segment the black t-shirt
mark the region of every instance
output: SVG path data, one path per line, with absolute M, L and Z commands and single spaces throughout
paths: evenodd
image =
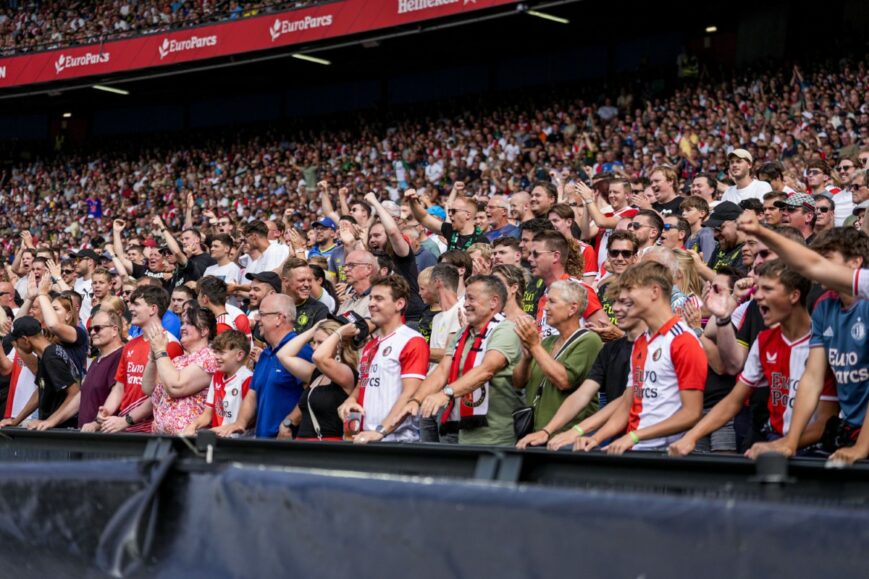
M 180 286 L 192 281 L 198 281 L 203 275 L 205 270 L 212 265 L 218 264 L 208 253 L 203 253 L 189 258 L 185 266 L 178 266 L 172 277 L 172 282 L 174 287 Z
M 87 356 L 89 352 L 89 337 L 87 331 L 79 325 L 75 325 L 76 334 L 76 338 L 75 342 L 71 344 L 63 343 L 61 345 L 77 366 L 80 374 L 83 374 L 86 367 Z
M 735 384 L 735 377 L 733 376 L 719 374 L 710 367 L 708 367 L 708 372 L 703 399 L 703 409 L 708 410 L 729 394 Z
M 740 244 L 730 249 L 724 250 L 718 245 L 707 263 L 708 267 L 716 272 L 726 265 L 734 268 L 744 277 L 748 272 L 742 262 L 742 250 L 743 244 Z
M 536 318 L 538 305 L 546 290 L 545 284 L 541 278 L 532 277 L 526 288 L 522 298 L 522 308 L 525 313 Z
M 625 336 L 617 340 L 606 342 L 596 358 L 587 377 L 601 385 L 600 393 L 607 403 L 611 402 L 619 398 L 625 391 L 630 368 L 630 359 L 633 343 Z
M 36 382 L 39 389 L 39 419 L 45 420 L 61 407 L 66 399 L 66 391 L 72 384 L 79 384 L 81 374 L 69 354 L 60 345 L 52 344 L 45 349 L 42 356 L 38 358 L 38 368 L 36 378 Z M 58 428 L 75 428 L 77 424 L 77 415 L 73 415 L 70 419 L 58 425 Z
M 426 307 L 419 294 L 420 290 L 418 283 L 418 278 L 419 274 L 416 261 L 416 257 L 411 250 L 406 256 L 393 255 L 392 259 L 398 273 L 407 280 L 410 290 L 410 299 L 405 314 L 406 321 L 417 321 Z
M 682 212 L 681 208 L 681 204 L 684 199 L 682 196 L 677 196 L 672 200 L 664 203 L 656 202 L 652 203 L 652 207 L 655 211 L 664 216 L 672 215 L 681 216 Z
M 613 325 L 618 326 L 618 321 L 614 313 L 613 308 L 614 302 L 607 297 L 607 290 L 611 282 L 607 281 L 598 286 L 597 294 L 603 308 L 603 310 Z
M 452 223 L 444 222 L 441 225 L 441 233 L 447 241 L 447 251 L 457 249 L 465 251 L 475 243 L 484 243 L 489 244 L 490 242 L 483 234 L 481 228 L 475 227 L 474 232 L 468 235 L 460 235 L 453 227 Z
M 310 297 L 301 305 L 297 305 L 296 310 L 297 314 L 294 328 L 294 332 L 301 333 L 309 329 L 318 322 L 327 318 L 329 314 L 328 307 L 319 301 Z
M 440 311 L 440 310 L 436 312 L 432 310 L 430 306 L 426 306 L 424 310 L 421 313 L 419 320 L 418 329 L 419 333 L 423 336 L 427 343 L 430 343 L 432 329 L 433 319 Z
M 155 278 L 160 280 L 165 290 L 171 294 L 171 293 L 175 286 L 173 282 L 174 276 L 167 278 L 164 272 L 155 272 L 144 266 L 133 263 L 133 267 L 132 276 L 137 279 L 139 279 L 145 276 Z
M 337 408 L 348 398 L 347 393 L 337 384 L 330 382 L 314 388 L 312 396 L 310 388 L 305 388 L 299 401 L 299 406 L 302 416 L 296 437 L 303 438 L 318 438 L 311 417 L 312 409 L 321 429 L 321 437 L 343 437 L 343 424 L 338 414 Z M 312 384 L 322 374 L 318 368 L 312 372 L 311 380 Z M 354 383 L 358 381 L 358 374 L 353 368 Z

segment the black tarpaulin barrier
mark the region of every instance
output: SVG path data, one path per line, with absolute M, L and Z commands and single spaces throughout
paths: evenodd
M 459 577 L 475 578 L 580 577 L 679 578 L 866 577 L 869 516 L 865 510 L 687 497 L 679 497 L 410 478 L 328 474 L 290 470 L 230 466 L 219 472 L 192 474 L 171 505 L 173 524 L 159 538 L 152 563 L 142 576 L 167 577 L 350 577 L 354 578 Z

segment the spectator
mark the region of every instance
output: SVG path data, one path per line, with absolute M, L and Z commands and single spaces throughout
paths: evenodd
M 728 188 L 721 197 L 722 202 L 730 202 L 738 205 L 743 201 L 753 198 L 762 201 L 765 194 L 772 190 L 769 183 L 751 178 L 751 171 L 754 160 L 751 154 L 743 148 L 737 148 L 727 155 L 729 174 L 735 184 Z
M 246 366 L 250 348 L 250 337 L 237 330 L 231 329 L 217 335 L 210 346 L 217 364 L 217 370 L 213 373 L 206 398 L 204 411 L 184 428 L 182 435 L 192 436 L 199 430 L 208 428 L 219 429 L 224 423 L 229 424 L 239 416 L 242 404 L 250 388 L 252 373 Z
M 215 316 L 216 322 L 215 336 L 230 330 L 242 331 L 250 340 L 252 331 L 248 317 L 239 309 L 227 303 L 227 295 L 228 287 L 225 282 L 214 276 L 205 276 L 198 281 L 197 286 L 196 298 L 199 306 L 207 309 Z
M 281 269 L 281 273 L 284 293 L 293 299 L 296 310 L 296 320 L 293 328 L 299 333 L 303 333 L 321 321 L 326 319 L 329 314 L 328 308 L 310 295 L 314 279 L 312 270 L 305 261 L 297 258 L 288 258 L 284 263 Z
M 475 276 L 468 280 L 464 306 L 467 324 L 449 345 L 443 359 L 433 373 L 428 376 L 419 389 L 418 400 L 423 401 L 416 409 L 412 403 L 409 409 L 414 415 L 419 412 L 423 418 L 435 416 L 444 407 L 442 432 L 458 431 L 460 444 L 514 445 L 516 441 L 513 426 L 512 413 L 522 404 L 518 392 L 511 383 L 513 370 L 521 355 L 521 345 L 513 323 L 505 320 L 500 314 L 506 301 L 506 290 L 500 280 L 492 276 Z
M 769 226 L 780 224 L 782 219 L 782 208 L 776 203 L 785 201 L 788 196 L 785 192 L 773 191 L 764 195 L 763 202 L 763 209 L 762 222 Z
M 409 287 L 404 278 L 396 275 L 376 278 L 372 283 L 370 298 L 371 323 L 378 329 L 380 337 L 368 342 L 362 352 L 359 365 L 359 383 L 339 410 L 342 419 L 347 420 L 349 411 L 363 412 L 362 431 L 354 437 L 354 442 L 362 444 L 372 442 L 410 442 L 419 440 L 419 430 L 409 415 L 411 406 L 414 414 L 419 411 L 420 401 L 416 396 L 428 370 L 429 349 L 421 335 L 403 324 L 402 315 L 408 303 Z
M 547 302 L 545 307 L 549 323 L 557 330 L 557 334 L 541 340 L 533 319 L 528 316 L 520 318 L 516 323 L 516 328 L 526 354 L 512 372 L 514 384 L 526 384 L 526 403 L 532 407 L 534 415 L 534 431 L 544 430 L 568 395 L 583 383 L 602 345 L 601 339 L 595 333 L 580 329 L 580 317 L 587 305 L 587 295 L 584 287 L 573 281 L 564 280 L 554 282 L 549 289 Z M 574 422 L 578 422 L 597 411 L 597 405 L 594 401 L 574 418 Z M 573 426 L 570 422 L 562 427 Z M 550 437 L 557 433 L 547 432 Z
M 100 308 L 92 317 L 89 329 L 92 346 L 97 349 L 98 354 L 89 367 L 81 386 L 80 407 L 78 417 L 78 426 L 84 432 L 96 432 L 100 426 L 96 419 L 99 409 L 103 407 L 113 387 L 124 344 L 123 322 L 121 316 L 109 309 Z
M 656 201 L 650 207 L 663 216 L 672 214 L 681 215 L 681 203 L 684 198 L 676 194 L 678 187 L 676 172 L 670 166 L 659 166 L 654 169 L 650 175 L 651 187 Z
M 420 204 L 417 191 L 410 189 L 404 193 L 414 217 L 422 225 L 435 234 L 441 235 L 447 239 L 447 251 L 455 249 L 465 250 L 474 243 L 480 242 L 487 243 L 488 241 L 481 230 L 475 225 L 476 205 L 473 200 L 463 197 L 456 198 L 448 212 L 451 222 L 441 221 L 424 210 Z
M 353 292 L 351 296 L 343 301 L 338 310 L 338 315 L 341 316 L 351 311 L 364 318 L 370 318 L 369 306 L 371 283 L 376 271 L 377 261 L 373 254 L 366 251 L 354 251 L 347 255 L 347 260 L 344 265 L 347 273 L 347 282 Z
M 487 200 L 486 215 L 488 222 L 489 231 L 485 233 L 486 238 L 491 242 L 503 237 L 508 237 L 519 238 L 519 228 L 515 225 L 509 222 L 510 204 L 507 197 L 503 195 L 494 195 Z
M 816 236 L 822 232 L 834 228 L 835 203 L 829 194 L 820 194 L 814 196 L 815 208 L 815 221 L 813 233 Z
M 492 267 L 492 274 L 500 280 L 504 285 L 507 291 L 507 297 L 503 311 L 505 319 L 514 323 L 520 318 L 526 315 L 523 309 L 523 295 L 525 294 L 526 282 L 526 272 L 516 265 L 507 265 L 503 264 Z
M 811 195 L 801 193 L 797 193 L 782 201 L 776 202 L 776 206 L 782 210 L 782 224 L 791 226 L 802 234 L 808 245 L 815 239 L 814 228 L 816 217 L 816 207 L 814 199 Z
M 246 268 L 246 276 L 267 272 L 279 273 L 280 267 L 289 255 L 289 249 L 283 245 L 270 242 L 268 238 L 268 229 L 264 221 L 253 221 L 244 226 L 244 233 L 249 249 L 249 261 Z
M 663 230 L 663 221 L 659 214 L 654 211 L 647 209 L 643 209 L 638 212 L 629 223 L 628 228 L 632 230 L 639 244 L 638 255 L 641 256 L 652 247 L 656 245 Z

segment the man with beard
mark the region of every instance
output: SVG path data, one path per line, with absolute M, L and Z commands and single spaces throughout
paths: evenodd
M 316 233 L 316 245 L 309 251 L 308 257 L 317 256 L 322 256 L 328 259 L 338 247 L 335 241 L 335 237 L 337 229 L 336 223 L 330 217 L 325 217 L 313 224 L 313 228 Z M 300 334 L 303 330 L 299 329 L 298 324 L 296 326 L 296 332 Z
M 420 203 L 417 192 L 413 189 L 409 189 L 404 193 L 415 219 L 422 225 L 434 233 L 442 235 L 447 241 L 447 251 L 457 249 L 465 251 L 475 243 L 488 243 L 488 239 L 483 235 L 482 230 L 475 226 L 477 208 L 474 199 L 463 197 L 457 197 L 449 211 L 452 222 L 444 222 L 427 213 Z
M 744 234 L 736 228 L 736 221 L 742 213 L 742 209 L 737 205 L 728 201 L 722 201 L 715 209 L 704 225 L 713 230 L 714 237 L 718 245 L 712 255 L 705 264 L 696 257 L 695 261 L 700 277 L 707 281 L 712 281 L 717 271 L 726 265 L 734 268 L 744 275 L 747 271 L 742 260 L 742 249 L 745 239 Z
M 531 210 L 530 205 L 530 196 L 528 192 L 524 191 L 519 191 L 511 195 L 509 200 L 510 218 L 518 225 L 534 218 L 534 214 Z
M 328 308 L 321 302 L 311 297 L 311 290 L 314 280 L 313 272 L 306 261 L 298 258 L 291 257 L 283 264 L 281 277 L 284 293 L 293 299 L 296 310 L 296 320 L 294 326 L 296 333 L 303 333 L 320 321 L 326 319 L 329 314 Z
M 93 297 L 92 276 L 96 268 L 100 257 L 93 249 L 85 249 L 71 256 L 76 260 L 76 272 L 77 276 L 73 288 L 82 298 L 82 305 L 80 309 L 80 318 L 83 323 L 87 321 L 90 317 L 93 304 Z
M 770 184 L 764 181 L 760 181 L 751 177 L 751 170 L 753 162 L 753 156 L 744 149 L 735 149 L 728 155 L 729 173 L 735 184 L 727 189 L 722 196 L 722 202 L 729 201 L 737 205 L 741 202 L 753 198 L 763 202 L 764 195 L 772 190 Z
M 185 229 L 181 235 L 182 248 L 159 216 L 155 216 L 153 222 L 163 236 L 166 246 L 176 258 L 177 265 L 172 277 L 172 285 L 176 286 L 198 281 L 204 274 L 205 270 L 216 262 L 204 249 L 203 238 L 199 231 L 192 228 Z

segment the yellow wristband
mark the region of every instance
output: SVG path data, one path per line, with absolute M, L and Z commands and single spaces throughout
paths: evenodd
M 628 433 L 630 437 L 634 443 L 635 444 L 636 444 L 640 442 L 640 438 L 636 432 L 637 431 L 632 431 Z
M 577 424 L 578 425 L 574 425 L 573 428 L 580 436 L 585 436 L 585 431 Z

